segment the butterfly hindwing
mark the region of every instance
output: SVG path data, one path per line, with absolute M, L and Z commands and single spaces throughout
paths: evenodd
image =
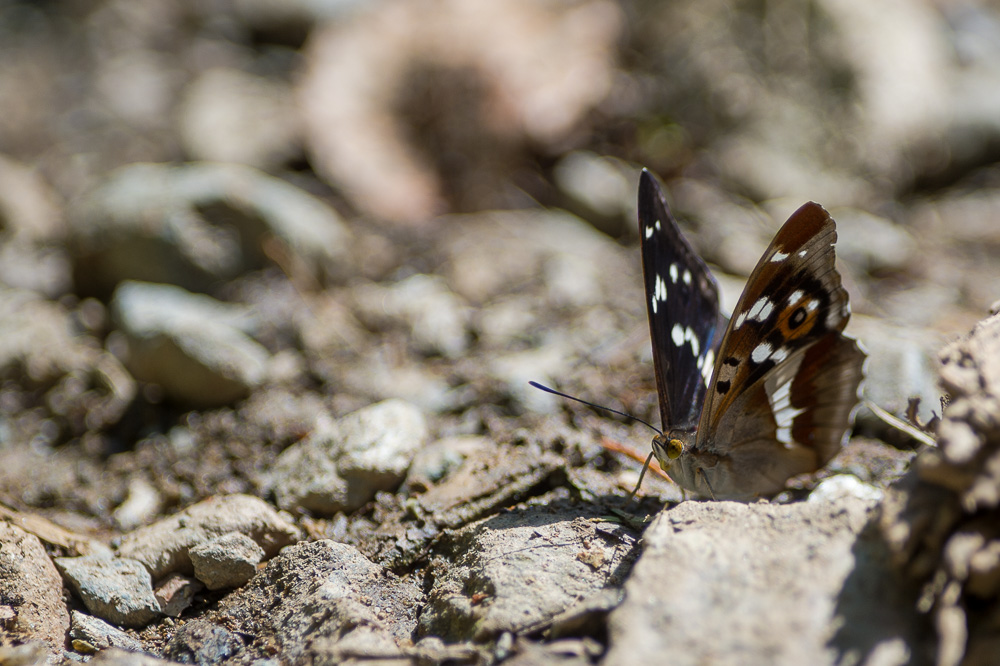
M 864 354 L 854 340 L 831 331 L 809 346 L 800 348 L 753 385 L 740 393 L 730 408 L 720 415 L 716 431 L 699 444 L 703 449 L 724 454 L 727 463 L 718 467 L 711 486 L 721 489 L 718 496 L 737 497 L 774 494 L 781 491 L 790 477 L 815 471 L 825 465 L 840 450 L 857 404 L 857 391 L 863 377 Z
M 719 324 L 726 321 L 719 313 L 717 285 L 707 266 L 685 240 L 670 212 L 661 189 L 651 174 L 644 169 L 640 178 L 638 205 L 639 229 L 646 299 L 662 425 L 664 429 L 674 426 L 694 426 L 698 420 L 717 349 L 721 340 Z

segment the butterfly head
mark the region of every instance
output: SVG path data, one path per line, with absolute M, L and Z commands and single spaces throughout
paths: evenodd
M 694 431 L 686 431 L 671 430 L 667 432 L 654 435 L 652 442 L 652 448 L 662 470 L 667 471 L 688 447 L 689 443 L 694 440 Z

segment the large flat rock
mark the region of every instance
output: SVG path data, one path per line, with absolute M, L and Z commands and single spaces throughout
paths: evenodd
M 875 501 L 844 495 L 823 501 L 786 504 L 715 502 L 685 502 L 660 514 L 644 535 L 645 549 L 625 586 L 626 601 L 612 613 L 609 624 L 610 647 L 605 666 L 645 663 L 738 665 L 755 664 L 781 665 L 858 663 L 887 665 L 921 662 L 909 649 L 917 642 L 911 634 L 919 625 L 912 600 L 903 599 L 889 572 L 886 549 L 869 523 Z

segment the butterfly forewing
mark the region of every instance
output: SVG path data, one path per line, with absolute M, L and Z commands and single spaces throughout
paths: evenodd
M 726 321 L 719 315 L 717 285 L 706 265 L 685 240 L 671 214 L 659 185 L 648 171 L 643 170 L 640 178 L 638 212 L 645 291 L 662 425 L 665 430 L 671 427 L 696 425 L 704 399 L 707 379 L 711 373 L 717 349 L 721 340 L 719 323 Z
M 699 443 L 711 440 L 723 416 L 738 404 L 741 393 L 755 387 L 770 373 L 784 364 L 803 361 L 799 353 L 831 333 L 838 338 L 849 317 L 848 296 L 836 271 L 833 245 L 837 238 L 835 224 L 826 211 L 817 204 L 807 203 L 794 213 L 779 231 L 751 275 L 721 344 L 715 371 L 708 389 L 699 425 Z M 790 390 L 782 384 L 773 389 Z

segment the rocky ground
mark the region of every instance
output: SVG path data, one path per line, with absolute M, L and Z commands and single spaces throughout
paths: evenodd
M 1000 15 L 990 3 L 894 3 L 876 9 L 866 0 L 773 3 L 528 0 L 336 2 L 75 0 L 61 3 L 0 2 L 0 659 L 3 663 L 392 664 L 992 664 L 1000 652 L 1000 316 L 988 316 L 1000 294 L 1000 69 Z M 861 410 L 849 444 L 827 468 L 772 499 L 749 503 L 694 501 L 661 477 L 647 475 L 636 502 L 627 502 L 641 466 L 619 451 L 647 454 L 651 434 L 644 426 L 533 390 L 532 379 L 655 422 L 658 418 L 633 211 L 639 167 L 659 174 L 689 238 L 717 273 L 729 308 L 779 223 L 806 199 L 826 205 L 839 224 L 838 255 L 854 313 L 849 329 L 869 350 L 866 395 L 883 408 L 928 426 L 914 438 Z

